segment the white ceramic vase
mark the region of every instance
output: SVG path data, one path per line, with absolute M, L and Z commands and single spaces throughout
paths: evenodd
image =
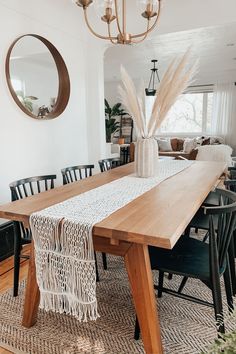
M 155 167 L 158 157 L 158 146 L 157 141 L 153 138 L 139 138 L 137 141 L 135 151 L 135 156 L 136 176 L 146 178 L 154 176 L 155 171 Z

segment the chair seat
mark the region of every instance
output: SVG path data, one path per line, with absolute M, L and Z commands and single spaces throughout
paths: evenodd
M 202 208 L 200 208 L 195 215 L 192 220 L 191 220 L 189 225 L 191 228 L 195 228 L 204 230 L 208 230 L 209 228 L 209 215 L 204 214 L 204 209 Z M 218 221 L 218 217 L 217 215 L 213 215 L 213 220 L 215 228 L 216 230 L 217 228 Z
M 151 268 L 163 271 L 168 273 L 181 275 L 208 281 L 210 280 L 209 253 L 209 245 L 203 242 L 189 237 L 183 236 L 177 243 L 173 249 L 174 250 L 166 250 L 150 246 L 149 248 L 149 252 L 151 264 Z M 220 268 L 220 274 L 222 274 L 225 267 Z
M 212 192 L 211 191 L 205 200 L 203 204 L 205 206 L 219 206 L 219 195 L 216 194 L 218 193 Z

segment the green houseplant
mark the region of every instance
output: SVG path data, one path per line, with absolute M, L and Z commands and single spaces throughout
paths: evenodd
M 116 117 L 119 116 L 125 115 L 126 113 L 122 107 L 121 109 L 121 103 L 118 103 L 111 107 L 106 99 L 105 100 L 105 118 L 106 138 L 106 142 L 109 143 L 111 142 L 111 135 L 119 130 L 120 126 L 120 123 L 116 121 Z
M 228 354 L 232 354 L 236 353 L 236 328 L 235 330 L 227 332 L 226 334 L 219 334 L 218 338 L 215 339 L 214 343 L 210 346 L 206 352 L 202 353 L 203 354 L 222 354 L 220 353 Z M 233 312 L 226 320 L 230 321 L 234 328 L 235 328 L 236 322 L 236 310 L 233 311 Z
M 24 91 L 16 91 L 16 94 L 21 103 L 25 106 L 26 109 L 32 113 L 33 111 L 33 102 L 31 101 L 38 100 L 38 98 L 34 96 L 25 96 L 23 92 Z

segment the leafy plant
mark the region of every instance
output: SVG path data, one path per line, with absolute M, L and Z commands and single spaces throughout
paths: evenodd
M 121 108 L 122 103 L 118 103 L 111 107 L 106 99 L 105 100 L 105 114 L 106 120 L 105 118 L 106 136 L 106 140 L 107 142 L 111 142 L 111 135 L 117 131 L 118 131 L 120 127 L 120 123 L 115 120 L 117 119 L 113 117 L 115 117 L 125 115 L 126 113 L 123 108 Z
M 232 354 L 236 353 L 236 330 L 235 330 L 225 334 L 220 334 L 219 336 L 210 347 L 209 349 L 208 347 L 207 354 L 222 354 L 220 353 L 228 354 Z M 230 317 L 230 321 L 234 323 L 236 319 L 236 311 L 234 311 L 234 312 Z M 202 354 L 206 354 L 207 353 L 202 353 Z
M 207 354 L 222 354 L 220 353 L 229 354 L 234 354 L 236 351 L 236 331 L 226 334 L 220 336 L 222 337 L 216 339 L 213 345 L 208 349 Z
M 33 102 L 31 101 L 38 100 L 38 98 L 34 96 L 24 96 L 24 93 L 21 91 L 16 91 L 16 94 L 18 98 L 28 111 L 33 112 Z

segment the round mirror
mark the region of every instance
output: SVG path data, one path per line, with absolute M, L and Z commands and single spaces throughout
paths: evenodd
M 70 83 L 67 69 L 63 59 L 55 47 L 43 37 L 36 35 L 25 35 L 16 39 L 11 46 L 8 52 L 6 60 L 6 74 L 8 86 L 13 98 L 19 107 L 29 116 L 36 119 L 53 119 L 60 115 L 66 107 L 69 99 L 70 91 Z

